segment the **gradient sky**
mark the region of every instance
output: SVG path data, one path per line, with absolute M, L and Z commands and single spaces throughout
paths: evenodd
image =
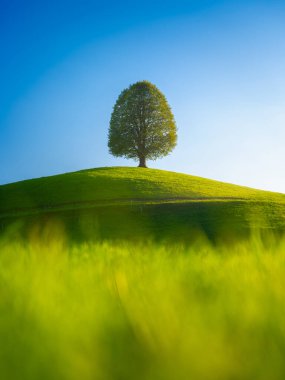
M 1 184 L 24 179 L 101 166 L 136 165 L 134 161 L 115 158 L 108 153 L 107 134 L 112 108 L 120 92 L 130 84 L 145 79 L 155 83 L 166 96 L 172 108 L 178 127 L 178 146 L 168 157 L 149 163 L 150 167 L 172 170 L 263 189 L 285 192 L 285 9 L 285 1 L 201 0 L 90 1 L 78 0 L 23 1 L 1 0 L 0 5 L 0 180 Z

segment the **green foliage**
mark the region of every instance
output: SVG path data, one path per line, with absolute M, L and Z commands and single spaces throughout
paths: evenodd
M 263 242 L 256 237 L 249 242 L 233 246 L 229 249 L 224 247 L 214 248 L 204 240 L 187 249 L 179 246 L 152 245 L 146 242 L 142 245 L 120 244 L 87 244 L 67 248 L 66 242 L 60 232 L 52 228 L 38 239 L 35 235 L 28 245 L 1 242 L 0 251 L 0 378 L 18 380 L 54 379 L 69 380 L 189 380 L 267 379 L 283 380 L 285 375 L 285 334 L 284 330 L 285 318 L 284 286 L 285 270 L 285 241 L 268 238 Z
M 115 156 L 121 156 L 134 159 L 140 161 L 140 166 L 145 166 L 146 159 L 154 160 L 168 154 L 172 151 L 176 144 L 177 137 L 176 132 L 176 127 L 173 115 L 165 97 L 154 85 L 146 81 L 142 81 L 132 85 L 127 89 L 123 90 L 116 103 L 111 117 L 109 133 L 109 140 L 108 145 L 111 153 Z

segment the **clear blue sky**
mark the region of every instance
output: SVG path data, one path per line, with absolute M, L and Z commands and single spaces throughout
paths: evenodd
M 115 158 L 109 155 L 107 145 L 107 134 L 112 107 L 122 89 L 139 80 L 146 79 L 156 84 L 167 97 L 175 116 L 178 128 L 178 145 L 174 152 L 166 158 L 148 163 L 150 167 L 172 170 L 254 187 L 285 192 L 285 0 L 252 1 L 193 0 L 97 1 L 72 0 L 28 1 L 1 0 L 0 7 L 0 85 L 0 184 L 19 180 L 100 166 L 137 165 L 133 161 Z

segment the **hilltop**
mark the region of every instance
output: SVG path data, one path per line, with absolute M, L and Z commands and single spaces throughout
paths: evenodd
M 285 224 L 285 194 L 258 190 L 184 174 L 154 169 L 122 167 L 109 167 L 84 170 L 76 172 L 23 181 L 0 186 L 0 222 L 5 226 L 13 220 L 21 218 L 29 218 L 41 215 L 57 215 L 73 224 L 73 230 L 77 229 L 74 225 L 74 220 L 88 214 L 90 228 L 90 217 L 93 224 L 96 218 L 97 233 L 99 224 L 101 230 L 115 232 L 114 220 L 118 221 L 120 214 L 128 215 L 128 222 L 131 214 L 132 226 L 134 221 L 144 220 L 143 224 L 148 226 L 148 230 L 163 231 L 163 226 L 167 223 L 167 230 L 177 227 L 185 229 L 189 226 L 194 224 L 212 231 L 216 229 L 217 225 L 229 226 L 233 223 L 243 227 L 248 226 L 249 221 L 254 224 L 257 219 L 270 228 L 282 228 Z M 121 229 L 119 224 L 116 229 Z

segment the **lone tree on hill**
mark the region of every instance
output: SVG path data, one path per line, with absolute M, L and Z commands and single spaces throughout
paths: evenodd
M 122 91 L 118 98 L 113 110 L 110 123 L 108 144 L 109 150 L 114 156 L 121 156 L 139 161 L 139 167 L 146 167 L 146 159 L 153 160 L 165 156 L 171 152 L 176 145 L 177 137 L 175 120 L 167 101 L 165 97 L 156 86 L 147 81 L 142 81 L 134 84 Z

